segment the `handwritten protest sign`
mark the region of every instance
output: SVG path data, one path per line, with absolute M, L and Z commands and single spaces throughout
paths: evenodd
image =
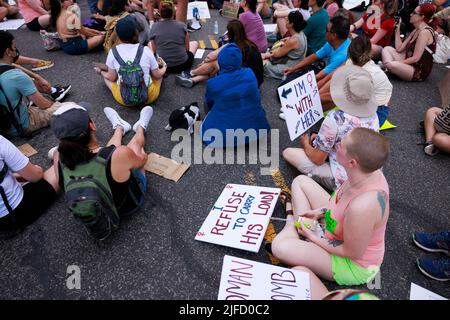
M 252 261 L 231 256 L 226 255 L 224 258 L 219 291 L 218 300 L 311 300 L 310 279 L 309 274 L 305 272 Z
M 195 238 L 197 240 L 254 252 L 258 252 L 280 192 L 280 188 L 271 188 L 254 186 L 231 184 L 227 184 L 198 232 Z
M 211 18 L 209 9 L 206 1 L 196 1 L 194 2 L 189 2 L 188 6 L 187 15 L 187 20 L 193 20 L 193 12 L 194 8 L 197 8 L 199 13 L 200 19 L 209 19 Z
M 317 85 L 315 76 L 313 70 L 301 76 L 278 88 L 278 92 L 282 106 L 282 109 L 286 117 L 286 123 L 288 128 L 290 139 L 294 140 L 305 132 L 323 117 L 323 112 Z
M 240 6 L 240 3 L 236 3 L 228 1 L 224 1 L 222 9 L 222 16 L 229 19 L 237 19 Z

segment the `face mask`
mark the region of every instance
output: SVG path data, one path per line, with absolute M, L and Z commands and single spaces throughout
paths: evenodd
M 13 58 L 13 63 L 15 63 L 18 59 L 20 55 L 19 51 L 16 47 L 16 53 L 14 57 Z

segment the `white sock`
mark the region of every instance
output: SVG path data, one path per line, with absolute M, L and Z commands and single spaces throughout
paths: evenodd
M 104 112 L 106 116 L 111 123 L 113 127 L 114 130 L 118 127 L 124 128 L 123 129 L 123 135 L 124 135 L 131 130 L 131 125 L 120 117 L 118 113 L 113 109 L 109 107 L 104 107 Z
M 147 106 L 143 108 L 140 113 L 140 117 L 138 121 L 133 125 L 133 129 L 136 133 L 139 126 L 142 127 L 146 132 L 149 123 L 152 117 L 153 113 L 153 109 L 151 106 Z

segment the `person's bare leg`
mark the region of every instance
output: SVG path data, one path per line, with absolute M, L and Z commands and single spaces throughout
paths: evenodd
M 397 76 L 401 79 L 406 81 L 410 81 L 413 79 L 414 71 L 414 67 L 410 65 L 397 61 L 393 61 L 386 64 L 385 65 L 389 72 Z
M 291 186 L 292 196 L 292 204 L 293 208 L 294 216 L 302 215 L 305 211 L 312 210 L 320 208 L 327 207 L 330 196 L 319 184 L 309 177 L 305 175 L 298 175 L 293 181 Z
M 435 134 L 436 134 L 436 130 L 434 126 L 434 121 L 437 115 L 439 115 L 442 111 L 442 109 L 435 107 L 428 109 L 425 115 L 424 124 L 425 136 L 425 140 L 426 142 L 431 141 Z
M 450 153 L 450 135 L 443 133 L 438 133 L 434 135 L 432 139 L 432 143 L 441 151 L 448 153 Z
M 389 47 L 385 47 L 382 51 L 382 60 L 385 65 L 391 62 L 396 61 L 400 61 L 404 60 L 405 54 L 403 53 L 398 53 L 395 49 L 395 48 L 388 46 Z
M 291 269 L 305 272 L 309 274 L 311 295 L 312 300 L 321 300 L 325 295 L 329 293 L 328 289 L 325 286 L 319 278 L 309 269 L 305 267 L 298 266 Z
M 199 46 L 199 43 L 196 41 L 190 41 L 189 46 L 189 51 L 191 52 L 195 55 L 196 52 Z
M 110 81 L 104 78 L 102 79 L 104 80 L 106 87 L 107 85 L 108 89 L 112 91 L 112 88 L 113 82 Z
M 106 146 L 109 146 L 114 145 L 117 147 L 122 145 L 123 129 L 122 127 L 117 127 L 114 131 L 113 135 L 108 142 Z
M 205 81 L 209 79 L 209 76 L 207 75 L 198 75 L 200 76 L 195 76 L 190 79 L 195 83 L 201 83 L 199 82 Z
M 176 11 L 176 20 L 186 23 L 187 19 L 188 0 L 177 0 Z
M 38 21 L 41 26 L 41 27 L 46 28 L 49 26 L 50 26 L 51 18 L 51 17 L 48 13 L 47 15 L 43 15 L 38 18 Z
M 88 39 L 87 38 L 88 45 L 88 49 L 91 50 L 103 44 L 105 36 L 103 35 L 97 35 L 92 37 Z
M 38 59 L 37 59 L 25 56 L 20 55 L 16 62 L 14 63 L 21 65 L 25 64 L 28 65 L 35 65 L 42 60 Z
M 195 69 L 194 68 L 191 72 L 191 74 L 195 76 L 206 75 L 210 75 L 217 72 L 218 68 L 217 62 L 213 61 L 215 62 L 207 62 L 202 64 Z
M 281 18 L 277 18 L 277 28 L 279 33 L 281 37 L 284 37 L 287 31 L 286 24 L 286 18 L 280 17 Z
M 136 133 L 130 141 L 127 146 L 137 155 L 139 156 L 143 153 L 145 153 L 144 149 L 145 141 L 145 132 L 143 128 L 142 127 L 138 127 Z M 145 173 L 145 169 L 140 167 L 140 171 Z
M 293 215 L 288 215 L 287 218 L 286 224 L 280 233 L 276 236 L 271 245 L 273 255 L 282 262 L 290 266 L 304 266 L 310 269 L 317 275 L 328 280 L 333 280 L 331 255 L 326 251 L 314 243 L 300 240 L 298 232 L 293 223 L 295 221 Z
M 299 158 L 304 155 L 304 153 L 303 149 L 299 148 L 291 148 L 293 147 L 283 150 L 282 155 L 285 161 L 289 162 L 288 163 L 296 168 L 299 166 Z
M 371 56 L 372 59 L 376 59 L 380 58 L 383 47 L 377 45 L 373 45 L 372 43 Z

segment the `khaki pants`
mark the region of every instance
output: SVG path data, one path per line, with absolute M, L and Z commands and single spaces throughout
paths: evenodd
M 29 119 L 29 125 L 25 132 L 26 133 L 30 133 L 49 126 L 50 124 L 52 114 L 61 106 L 61 102 L 54 102 L 50 108 L 46 109 L 41 109 L 35 106 L 28 107 Z
M 297 160 L 297 169 L 301 172 L 310 176 L 314 180 L 321 185 L 330 191 L 334 191 L 336 188 L 335 180 L 331 170 L 330 164 L 327 162 L 319 166 L 310 161 L 310 160 L 302 148 L 300 155 Z

